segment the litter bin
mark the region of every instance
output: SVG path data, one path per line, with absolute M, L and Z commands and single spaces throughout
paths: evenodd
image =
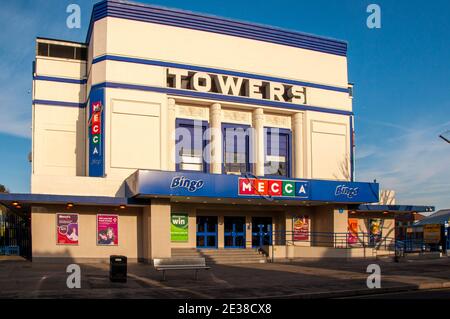
M 110 281 L 115 282 L 126 282 L 127 280 L 127 257 L 125 256 L 114 255 L 110 256 Z

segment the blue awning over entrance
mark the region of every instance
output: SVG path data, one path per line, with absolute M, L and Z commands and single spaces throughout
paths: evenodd
M 243 200 L 254 199 L 273 199 L 279 201 L 294 201 L 317 202 L 351 204 L 364 203 L 375 203 L 379 201 L 379 184 L 373 183 L 339 181 L 284 178 L 244 176 L 216 174 L 210 174 L 191 172 L 178 172 L 143 170 L 138 170 L 126 180 L 127 196 L 135 198 L 162 197 L 183 197 L 214 198 Z

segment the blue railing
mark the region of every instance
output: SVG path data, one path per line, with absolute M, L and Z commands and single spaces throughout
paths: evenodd
M 0 255 L 15 256 L 19 256 L 20 254 L 20 250 L 19 246 L 0 246 Z

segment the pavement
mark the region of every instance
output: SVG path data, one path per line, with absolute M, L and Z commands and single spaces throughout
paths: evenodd
M 286 298 L 302 299 L 351 297 L 434 289 L 450 289 L 450 258 L 445 258 L 395 263 L 390 258 L 374 260 L 353 259 L 349 260 L 334 259 L 318 260 L 305 260 L 297 262 L 256 264 L 222 265 L 211 265 L 211 270 L 199 272 L 199 277 L 196 282 L 193 271 L 178 271 L 166 272 L 167 280 L 162 282 L 162 274 L 154 270 L 151 265 L 133 263 L 128 265 L 128 281 L 124 283 L 113 283 L 109 281 L 109 264 L 80 264 L 81 272 L 81 288 L 68 289 L 66 282 L 69 275 L 66 271 L 67 264 L 57 263 L 35 263 L 16 258 L 0 257 L 0 298 L 96 298 L 118 298 L 122 299 L 133 298 L 206 299 L 215 298 L 243 298 L 247 299 Z M 367 278 L 370 274 L 366 272 L 367 266 L 376 263 L 381 267 L 381 289 L 368 289 L 366 283 Z
M 431 289 L 429 290 L 420 290 L 397 292 L 392 292 L 388 293 L 371 295 L 367 295 L 352 297 L 352 299 L 385 299 L 396 300 L 400 299 L 417 300 L 450 300 L 450 289 Z M 344 297 L 343 299 L 349 299 Z

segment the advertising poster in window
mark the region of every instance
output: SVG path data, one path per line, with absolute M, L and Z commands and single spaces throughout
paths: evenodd
M 188 240 L 188 214 L 184 213 L 172 213 L 171 216 L 171 241 L 174 242 L 187 242 Z
M 97 214 L 97 245 L 118 245 L 118 215 L 106 214 Z
M 369 230 L 370 240 L 370 244 L 375 244 L 380 242 L 382 238 L 382 234 L 383 220 L 381 219 L 370 219 L 369 222 Z
M 56 213 L 57 233 L 57 244 L 62 245 L 78 245 L 78 237 L 79 231 L 78 218 L 78 214 L 74 213 Z
M 309 240 L 309 217 L 307 216 L 303 216 L 299 217 L 293 217 L 293 240 L 296 241 L 305 241 Z
M 356 244 L 358 241 L 358 219 L 354 218 L 349 218 L 348 221 L 348 244 Z

